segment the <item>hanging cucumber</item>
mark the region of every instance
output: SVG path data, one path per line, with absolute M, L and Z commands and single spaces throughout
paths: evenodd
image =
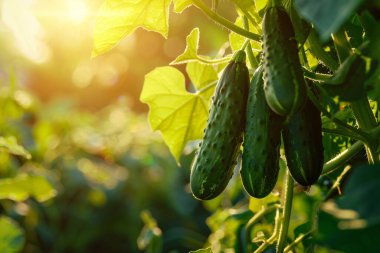
M 245 123 L 245 113 L 249 82 L 249 75 L 248 70 L 245 64 L 245 55 L 244 51 L 238 51 L 224 70 L 216 88 L 203 140 L 193 164 L 191 171 L 190 180 L 191 189 L 195 197 L 203 200 L 215 198 L 225 189 L 232 175 L 237 156 L 239 152 Z
M 242 167 L 240 172 L 243 185 L 246 191 L 252 196 L 258 198 L 262 198 L 268 195 L 273 189 L 277 181 L 279 169 L 279 151 L 281 139 L 281 131 L 284 118 L 274 113 L 269 107 L 265 99 L 263 87 L 263 69 L 261 65 L 255 72 L 252 79 L 248 97 L 246 120 L 243 148 L 243 152 Z
M 290 117 L 288 124 L 283 127 L 283 137 L 285 153 L 288 167 L 294 179 L 300 184 L 304 186 L 313 185 L 321 174 L 323 166 L 323 150 L 320 112 L 309 99 L 301 110 Z
M 278 6 L 271 6 L 266 12 L 263 19 L 263 51 L 264 73 L 264 89 L 267 102 L 271 109 L 276 113 L 283 116 L 290 115 L 299 110 L 305 102 L 306 94 L 306 86 L 298 54 L 297 44 L 292 24 L 289 16 L 283 8 Z

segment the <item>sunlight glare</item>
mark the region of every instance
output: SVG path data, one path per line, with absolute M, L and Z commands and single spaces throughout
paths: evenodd
M 68 1 L 67 4 L 68 13 L 68 17 L 71 22 L 79 24 L 85 21 L 89 15 L 89 11 L 86 5 L 83 1 L 73 0 L 75 1 Z

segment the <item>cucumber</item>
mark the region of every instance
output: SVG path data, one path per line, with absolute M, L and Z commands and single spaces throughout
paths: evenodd
M 278 6 L 273 6 L 268 9 L 265 14 L 263 20 L 263 52 L 264 74 L 264 89 L 267 102 L 271 109 L 276 113 L 282 116 L 290 115 L 299 110 L 304 104 L 306 96 L 306 85 L 298 54 L 297 44 L 292 24 L 289 16 L 283 8 Z
M 243 185 L 246 191 L 253 197 L 258 198 L 262 198 L 268 195 L 273 189 L 277 181 L 279 170 L 279 152 L 281 140 L 281 131 L 284 118 L 274 113 L 269 107 L 265 99 L 263 87 L 263 69 L 261 65 L 254 73 L 249 90 L 246 118 L 246 122 L 243 147 L 242 165 L 240 173 Z
M 323 161 L 322 126 L 320 112 L 309 99 L 301 110 L 290 117 L 288 124 L 284 126 L 282 134 L 283 134 L 284 148 L 288 168 L 295 181 L 304 186 L 309 186 L 316 182 L 321 174 L 323 166 Z
M 240 149 L 245 122 L 245 113 L 249 82 L 249 75 L 248 70 L 245 64 L 245 55 L 244 51 L 238 51 L 224 70 L 222 75 L 218 82 L 213 99 L 207 124 L 204 133 L 204 137 L 192 166 L 190 178 L 190 184 L 193 195 L 197 198 L 203 200 L 211 199 L 217 197 L 226 187 L 232 175 L 237 156 Z

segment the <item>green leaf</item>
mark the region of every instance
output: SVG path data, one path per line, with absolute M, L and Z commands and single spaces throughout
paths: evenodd
M 24 233 L 20 227 L 14 221 L 9 218 L 4 216 L 0 216 L 0 252 L 3 253 L 14 253 L 21 252 L 22 249 L 25 242 Z
M 185 88 L 185 79 L 182 73 L 173 67 L 158 67 L 145 76 L 144 86 L 140 98 L 141 101 L 148 104 L 150 108 L 149 118 L 149 122 L 153 130 L 158 130 L 162 133 L 163 138 L 178 163 L 180 156 L 187 142 L 191 140 L 201 139 L 203 136 L 203 130 L 206 125 L 209 107 L 209 101 L 214 91 L 215 85 L 210 85 L 195 93 L 189 93 Z
M 319 215 L 318 226 L 318 233 L 317 237 L 318 241 L 321 245 L 326 245 L 332 249 L 341 250 L 348 253 L 361 252 L 380 252 L 380 245 L 377 240 L 380 229 L 380 202 L 375 200 L 374 196 L 380 196 L 380 165 L 368 165 L 355 168 L 347 181 L 346 187 L 343 188 L 344 196 L 335 201 L 326 202 L 323 207 Z
M 195 251 L 191 251 L 188 253 L 212 253 L 214 252 L 210 249 L 212 248 L 204 248 L 206 249 L 200 249 Z
M 195 27 L 186 38 L 186 44 L 187 44 L 184 52 L 180 55 L 173 61 L 169 64 L 173 65 L 178 64 L 182 64 L 195 61 L 201 62 L 205 64 L 218 64 L 230 61 L 230 57 L 225 57 L 225 58 L 209 60 L 207 56 L 202 56 L 198 55 L 199 40 L 200 32 L 198 27 Z
M 335 1 L 327 0 L 314 1 L 306 0 L 295 0 L 294 3 L 296 9 L 299 13 L 303 17 L 314 25 L 319 33 L 321 38 L 324 42 L 330 38 L 331 34 L 336 32 L 344 24 L 347 19 L 351 17 L 355 10 L 359 7 L 363 0 L 333 0 Z
M 17 145 L 17 141 L 15 137 L 11 136 L 12 137 L 0 137 L 0 151 L 3 150 L 4 150 L 10 153 L 11 154 L 21 156 L 27 159 L 31 159 L 31 154 L 22 146 L 18 144 Z
M 174 10 L 175 12 L 180 13 L 185 9 L 192 5 L 192 1 L 190 0 L 173 0 L 174 6 Z
M 94 47 L 91 55 L 94 57 L 108 51 L 116 45 L 121 39 L 130 34 L 138 27 L 142 27 L 148 30 L 157 32 L 161 34 L 166 38 L 168 34 L 168 20 L 170 0 L 126 0 L 122 1 L 118 0 L 106 0 L 101 6 L 96 20 L 96 24 L 94 34 Z
M 203 64 L 199 62 L 189 62 L 186 67 L 186 71 L 191 81 L 198 90 L 209 84 L 214 81 L 218 80 L 218 76 L 216 71 L 214 67 L 210 65 Z
M 56 195 L 56 191 L 50 183 L 44 177 L 40 176 L 32 176 L 22 175 L 12 178 L 0 179 L 0 199 L 9 199 L 15 201 L 23 201 L 30 197 L 34 197 L 38 201 L 42 202 L 48 200 Z

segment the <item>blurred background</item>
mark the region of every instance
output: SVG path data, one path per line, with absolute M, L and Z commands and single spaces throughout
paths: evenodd
M 166 40 L 159 34 L 140 29 L 124 39 L 111 51 L 94 59 L 90 58 L 92 47 L 92 35 L 95 23 L 96 12 L 103 0 L 1 0 L 0 25 L 0 103 L 1 107 L 0 122 L 0 243 L 0 252 L 108 252 L 185 252 L 201 248 L 205 243 L 210 232 L 205 220 L 221 202 L 228 206 L 236 198 L 241 199 L 239 184 L 233 183 L 228 198 L 221 197 L 203 204 L 193 198 L 188 188 L 189 170 L 193 154 L 190 150 L 182 158 L 181 165 L 176 164 L 159 134 L 151 132 L 146 115 L 148 108 L 138 100 L 144 80 L 144 75 L 156 67 L 166 65 L 184 50 L 186 35 L 197 25 L 201 30 L 200 53 L 212 55 L 228 38 L 227 31 L 217 27 L 193 7 L 180 14 L 171 13 L 169 36 Z M 185 66 L 177 66 L 183 72 Z
M 143 82 L 144 75 L 156 67 L 166 65 L 182 52 L 185 47 L 185 39 L 193 27 L 199 26 L 201 30 L 200 52 L 206 54 L 213 54 L 212 50 L 217 50 L 228 37 L 228 33 L 208 20 L 201 12 L 194 8 L 189 8 L 181 14 L 171 13 L 169 35 L 167 40 L 156 32 L 149 32 L 139 27 L 136 32 L 122 40 L 112 51 L 93 59 L 90 58 L 92 47 L 92 35 L 97 11 L 103 0 L 3 0 L 1 6 L 1 19 L 2 23 L 0 32 L 2 51 L 1 61 L 3 72 L 9 70 L 17 72 L 18 82 L 38 97 L 43 103 L 59 99 L 71 99 L 81 108 L 92 110 L 97 110 L 123 97 L 128 98 L 130 108 L 138 112 L 144 112 L 148 109 L 137 100 L 139 96 Z

